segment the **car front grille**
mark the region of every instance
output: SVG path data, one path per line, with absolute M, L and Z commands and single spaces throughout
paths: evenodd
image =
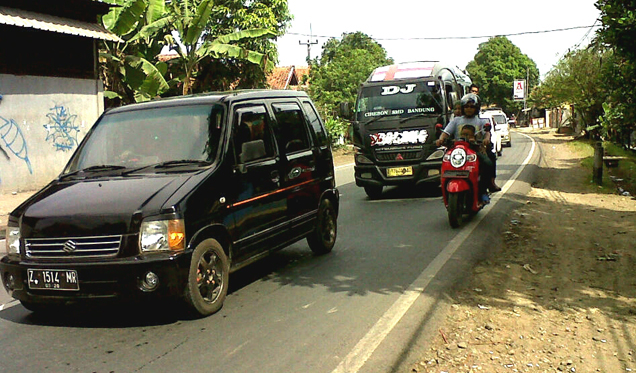
M 380 152 L 376 152 L 375 155 L 377 160 L 383 162 L 395 162 L 416 160 L 420 158 L 422 152 L 418 150 L 419 151 L 398 151 Z
M 37 238 L 25 239 L 26 252 L 26 256 L 30 258 L 63 258 L 67 259 L 72 258 L 115 257 L 119 252 L 121 244 L 122 236 L 118 235 L 110 236 L 85 237 L 69 238 Z

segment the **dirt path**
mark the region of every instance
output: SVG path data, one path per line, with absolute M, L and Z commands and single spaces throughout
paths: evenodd
M 431 340 L 419 363 L 412 367 L 411 372 L 621 372 L 636 370 L 636 231 L 636 200 L 630 197 L 595 193 L 594 187 L 588 184 L 588 171 L 579 167 L 581 159 L 566 143 L 572 139 L 546 132 L 532 135 L 539 143 L 542 154 L 538 180 L 527 197 L 527 203 L 505 220 L 504 246 L 488 260 L 475 268 L 472 279 L 449 296 L 453 299 L 445 324 Z

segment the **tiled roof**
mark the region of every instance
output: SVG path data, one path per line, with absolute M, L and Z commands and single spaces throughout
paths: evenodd
M 80 36 L 103 40 L 116 41 L 122 41 L 118 36 L 110 32 L 98 24 L 86 22 L 44 14 L 14 8 L 0 7 L 0 24 L 22 27 Z
M 275 67 L 273 71 L 269 75 L 267 78 L 268 85 L 273 89 L 288 89 L 295 86 L 299 86 L 303 76 L 309 73 L 309 67 L 303 67 L 287 66 L 285 67 Z

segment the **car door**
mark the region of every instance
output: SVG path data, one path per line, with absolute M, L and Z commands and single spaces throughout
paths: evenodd
M 281 153 L 281 182 L 286 194 L 287 206 L 287 214 L 291 222 L 291 229 L 297 228 L 310 221 L 315 215 L 317 209 L 320 191 L 318 182 L 316 162 L 317 153 L 313 151 L 313 141 L 309 133 L 307 121 L 299 102 L 295 100 L 291 101 L 276 101 L 271 104 L 276 123 L 275 128 L 276 140 Z
M 280 189 L 282 181 L 280 165 L 280 159 L 272 132 L 271 121 L 264 105 L 260 104 L 254 104 L 236 108 L 233 115 L 232 134 L 232 145 L 235 158 L 233 193 L 234 198 L 229 205 L 235 221 L 235 226 L 232 232 L 235 254 L 239 257 L 251 256 L 256 252 L 268 250 L 287 229 L 286 201 Z

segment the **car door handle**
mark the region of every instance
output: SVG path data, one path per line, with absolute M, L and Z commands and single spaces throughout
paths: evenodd
M 276 170 L 273 171 L 272 170 L 270 174 L 272 182 L 277 183 L 280 181 L 280 176 L 278 171 Z

